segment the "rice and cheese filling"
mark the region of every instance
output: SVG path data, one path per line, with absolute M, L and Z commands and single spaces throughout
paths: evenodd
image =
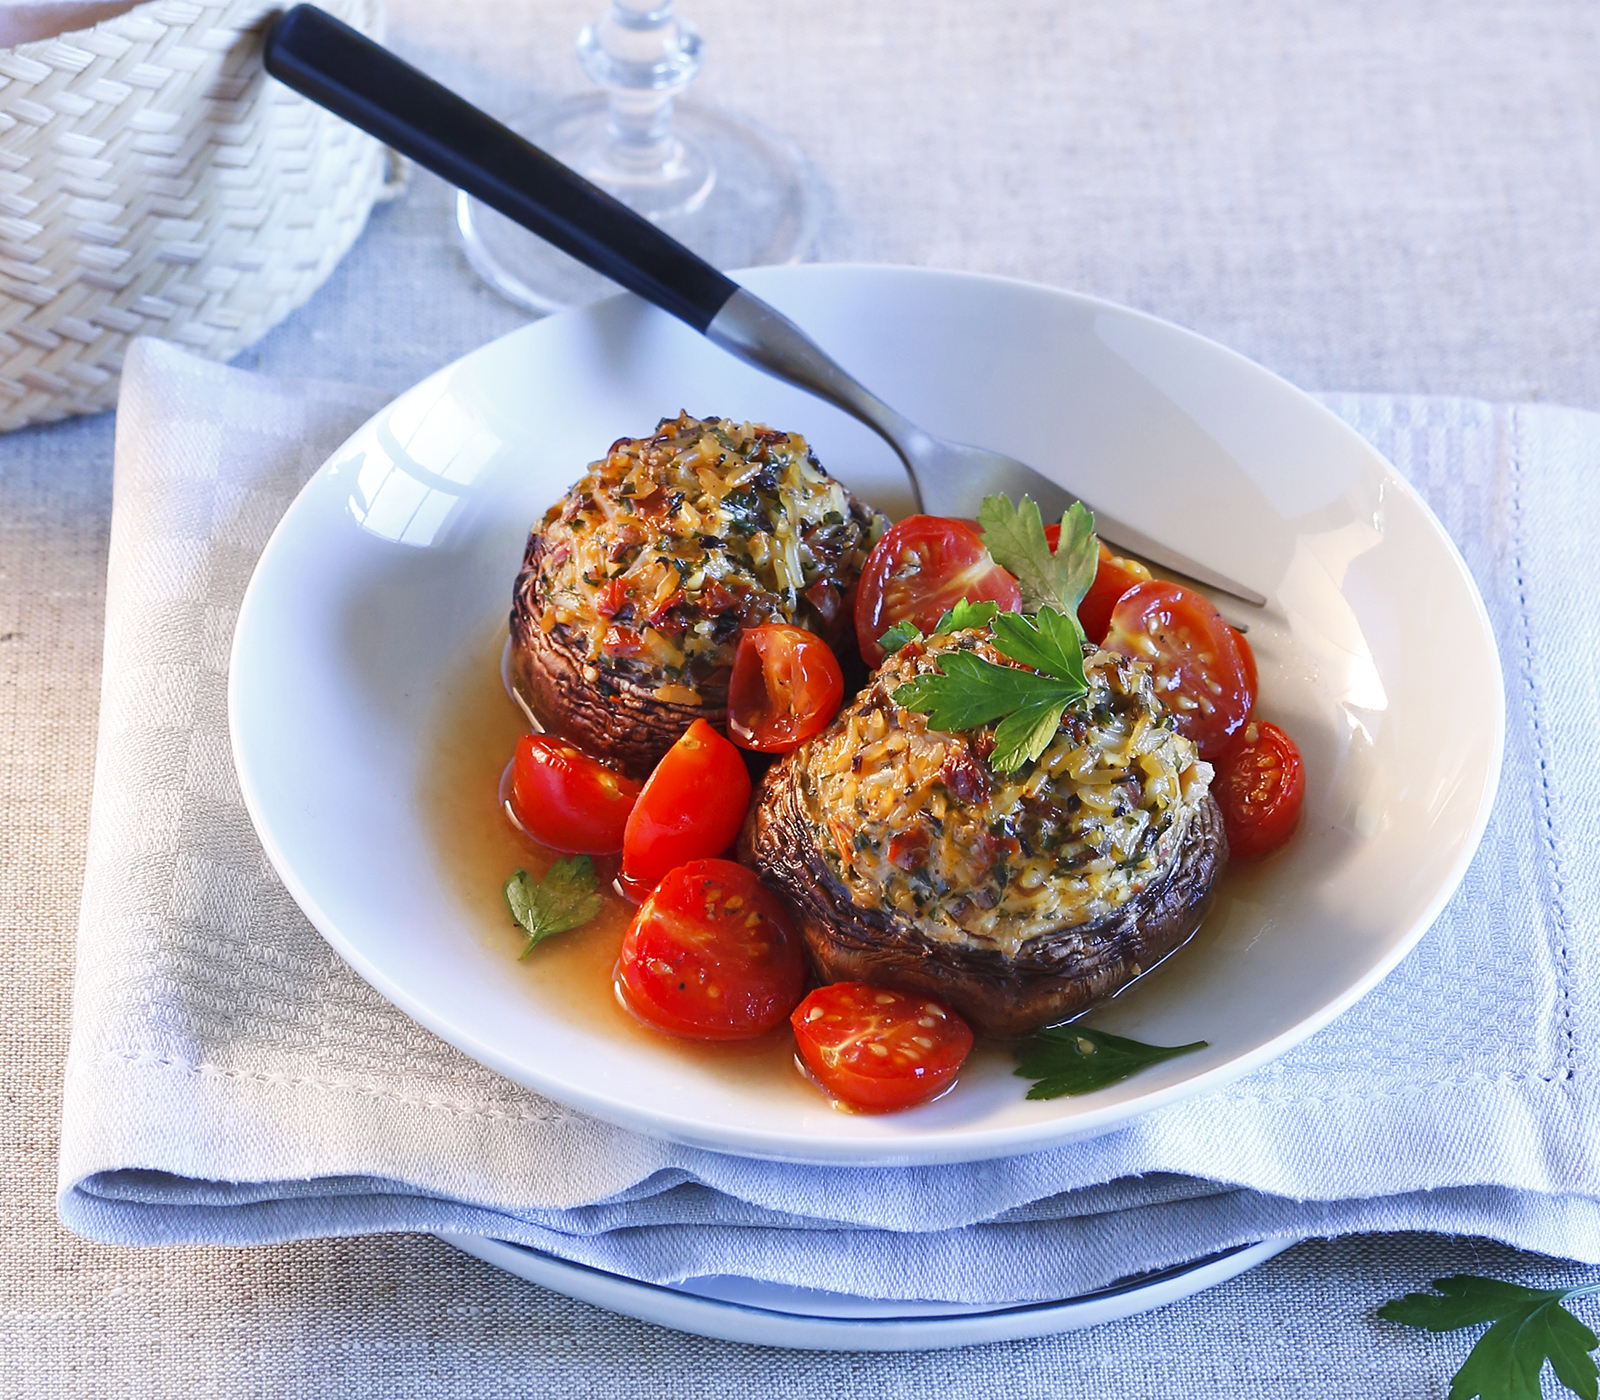
M 784 620 L 828 635 L 849 625 L 847 596 L 885 522 L 853 501 L 814 459 L 803 437 L 758 425 L 684 415 L 661 423 L 652 438 L 619 440 L 545 516 L 539 590 L 546 604 L 538 625 L 548 634 L 560 627 L 592 664 L 652 681 L 664 701 L 700 703 L 699 686 L 731 665 L 740 628 Z
M 1213 773 L 1190 741 L 1175 733 L 1145 664 L 1086 646 L 1087 697 L 1068 708 L 1051 743 L 1037 760 L 1012 773 L 995 773 L 985 761 L 994 744 L 991 727 L 953 735 L 930 729 L 925 716 L 894 705 L 893 691 L 952 649 L 972 650 L 996 664 L 1015 665 L 995 648 L 986 631 L 968 630 L 910 645 L 889 658 L 870 684 L 810 746 L 802 771 L 802 796 L 824 858 L 859 907 L 894 912 L 934 940 L 985 947 L 1013 957 L 1029 939 L 1107 916 L 1164 877 L 1178 853 L 1193 814 L 1204 799 Z

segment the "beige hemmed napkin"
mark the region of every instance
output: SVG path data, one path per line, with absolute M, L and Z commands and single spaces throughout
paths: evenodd
M 60 1213 L 73 1229 L 107 1240 L 253 1242 L 381 1230 L 448 1230 L 502 1237 L 654 1282 L 725 1273 L 873 1296 L 1003 1302 L 1059 1297 L 1259 1238 L 1414 1228 L 1487 1235 L 1546 1252 L 1600 1261 L 1600 1113 L 1594 1078 L 1598 818 L 1589 799 L 1599 637 L 1566 603 L 1595 588 L 1600 418 L 1570 411 L 1368 396 L 1329 400 L 1411 476 L 1460 543 L 1481 584 L 1505 657 L 1509 727 L 1505 777 L 1493 821 L 1461 894 L 1407 962 L 1363 1003 L 1296 1051 L 1224 1092 L 1152 1115 L 1095 1141 L 1003 1161 L 924 1169 L 822 1169 L 751 1161 L 660 1143 L 575 1114 L 476 1065 L 391 1008 L 328 949 L 275 879 L 243 808 L 231 763 L 225 703 L 231 628 L 256 557 L 300 484 L 379 401 L 361 389 L 256 378 L 145 340 L 128 357 L 117 435 L 103 697 L 60 1161 Z

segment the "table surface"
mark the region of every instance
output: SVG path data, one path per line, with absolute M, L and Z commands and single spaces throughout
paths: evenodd
M 1106 296 L 1182 323 L 1233 346 L 1303 386 L 1600 404 L 1600 9 L 1585 0 L 1021 0 L 1002 8 L 943 0 L 836 0 L 784 7 L 687 0 L 709 46 L 703 91 L 793 137 L 810 156 L 828 198 L 817 258 L 936 265 L 1011 274 Z M 73 1238 L 54 1219 L 56 1145 L 96 719 L 113 426 L 109 414 L 0 438 L 0 1164 L 0 1395 L 400 1395 L 1146 1396 L 1253 1396 L 1442 1394 L 1466 1343 L 1376 1323 L 1374 1306 L 1441 1273 L 1486 1270 L 1532 1282 L 1579 1272 L 1479 1242 L 1403 1237 L 1306 1243 L 1224 1288 L 1118 1326 L 1023 1344 L 903 1357 L 808 1355 L 710 1343 L 617 1318 L 508 1278 L 427 1238 L 393 1236 L 248 1249 L 116 1249 Z M 267 372 L 358 380 L 394 391 L 525 319 L 476 282 L 449 236 L 449 192 L 421 174 L 407 199 L 383 209 L 325 289 L 238 363 Z M 393 0 L 390 40 L 405 55 L 501 116 L 582 87 L 571 40 L 602 0 L 447 5 Z

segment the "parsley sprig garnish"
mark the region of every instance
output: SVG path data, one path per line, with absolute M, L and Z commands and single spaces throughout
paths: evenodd
M 1208 1042 L 1200 1041 L 1178 1046 L 1155 1046 L 1084 1026 L 1068 1025 L 1045 1028 L 1021 1043 L 1016 1050 L 1016 1075 L 1036 1081 L 1025 1096 L 1031 1100 L 1080 1095 L 1114 1084 L 1151 1065 L 1207 1047 Z
M 549 937 L 586 924 L 600 912 L 603 900 L 597 890 L 597 878 L 589 855 L 557 859 L 537 882 L 520 868 L 505 882 L 504 895 L 512 917 L 528 934 L 528 943 L 518 958 L 525 958 L 540 943 Z
M 1054 555 L 1048 547 L 1038 506 L 1028 496 L 1016 507 L 1003 495 L 985 498 L 979 516 L 992 556 L 1018 579 L 1025 604 L 1035 615 L 1000 612 L 991 604 L 960 603 L 939 621 L 938 632 L 988 624 L 997 650 L 1030 670 L 997 664 L 969 652 L 951 651 L 937 657 L 937 671 L 921 674 L 895 690 L 895 704 L 927 714 L 931 728 L 953 731 L 995 724 L 994 748 L 987 761 L 996 772 L 1011 772 L 1040 757 L 1053 738 L 1066 707 L 1089 693 L 1083 665 L 1084 634 L 1075 610 L 1094 578 L 1098 557 L 1092 514 L 1076 502 L 1063 517 L 1060 543 Z M 883 639 L 888 649 L 922 637 L 912 628 L 902 628 Z
M 927 714 L 931 728 L 953 732 L 995 723 L 994 748 L 987 761 L 996 772 L 1010 772 L 1039 757 L 1054 736 L 1066 706 L 1088 694 L 1081 647 L 1082 632 L 1075 618 L 1046 607 L 1034 618 L 1012 613 L 997 613 L 989 623 L 997 650 L 1034 671 L 997 664 L 969 652 L 951 651 L 938 656 L 938 671 L 922 673 L 896 689 L 895 704 Z
M 1537 1289 L 1477 1276 L 1459 1275 L 1433 1281 L 1434 1293 L 1412 1293 L 1381 1306 L 1378 1314 L 1388 1320 L 1441 1333 L 1490 1322 L 1451 1381 L 1448 1400 L 1541 1400 L 1543 1365 L 1548 1361 L 1558 1381 L 1584 1400 L 1597 1400 L 1600 1372 L 1591 1353 L 1600 1342 L 1593 1331 L 1561 1305 L 1568 1300 L 1600 1293 L 1600 1283 L 1565 1289 Z

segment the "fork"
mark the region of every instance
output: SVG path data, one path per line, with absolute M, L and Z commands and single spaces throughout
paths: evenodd
M 676 316 L 736 357 L 824 399 L 867 425 L 887 442 L 906 468 L 919 511 L 972 519 L 985 495 L 1032 496 L 1047 518 L 1058 515 L 1074 497 L 1057 484 L 1013 457 L 936 437 L 911 423 L 849 375 L 800 327 L 613 197 L 393 54 L 313 5 L 293 6 L 274 23 L 264 43 L 266 72 L 634 293 Z M 1096 529 L 1103 539 L 1164 569 L 1255 605 L 1265 605 L 1264 595 L 1096 510 Z

